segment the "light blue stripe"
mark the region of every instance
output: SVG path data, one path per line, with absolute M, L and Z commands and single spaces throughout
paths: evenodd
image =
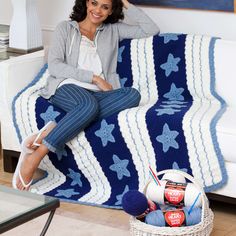
M 209 50 L 209 58 L 210 70 L 211 82 L 210 87 L 212 95 L 220 102 L 221 106 L 221 107 L 212 120 L 210 124 L 210 126 L 211 134 L 215 151 L 216 152 L 222 174 L 222 180 L 218 183 L 210 187 L 206 187 L 204 191 L 210 192 L 215 190 L 221 187 L 226 183 L 228 178 L 227 173 L 224 162 L 224 159 L 221 151 L 219 145 L 216 133 L 216 127 L 217 123 L 222 116 L 226 109 L 226 104 L 222 97 L 220 97 L 217 93 L 215 89 L 215 79 L 216 81 L 215 74 L 214 53 L 215 45 L 217 38 L 213 38 L 210 43 Z

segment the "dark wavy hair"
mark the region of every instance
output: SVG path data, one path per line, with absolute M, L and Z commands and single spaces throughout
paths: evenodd
M 111 0 L 112 2 L 112 14 L 108 16 L 106 20 L 103 22 L 106 24 L 111 23 L 115 23 L 119 21 L 124 19 L 123 8 L 123 4 L 121 0 Z M 74 5 L 73 10 L 70 16 L 70 19 L 79 22 L 85 19 L 87 14 L 87 10 L 86 1 L 88 0 L 75 0 L 75 4 Z

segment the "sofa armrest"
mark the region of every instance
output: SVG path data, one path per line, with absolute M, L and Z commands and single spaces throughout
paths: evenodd
M 0 87 L 2 95 L 2 100 L 11 111 L 11 105 L 12 101 L 16 94 L 20 91 L 31 82 L 40 70 L 45 62 L 44 57 L 44 51 L 42 50 L 37 52 L 24 55 L 7 60 L 0 63 Z
M 40 70 L 45 62 L 44 57 L 44 51 L 39 51 L 34 53 L 24 55 L 7 60 L 0 63 L 0 113 L 1 135 L 1 140 L 2 148 L 6 150 L 20 151 L 20 145 L 15 131 L 13 122 L 12 117 L 12 102 L 14 98 L 17 94 L 20 91 L 32 81 Z

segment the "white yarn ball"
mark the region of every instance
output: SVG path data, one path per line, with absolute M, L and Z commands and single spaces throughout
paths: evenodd
M 186 183 L 186 180 L 184 176 L 180 174 L 176 173 L 165 173 L 162 178 L 162 180 L 168 180 L 179 183 Z
M 167 181 L 165 180 L 160 180 L 161 186 L 156 184 L 154 181 L 151 181 L 148 185 L 146 189 L 146 197 L 151 200 L 159 204 L 165 204 L 165 188 Z M 184 206 L 192 206 L 192 205 L 197 198 L 197 200 L 195 206 L 195 207 L 199 207 L 203 204 L 202 203 L 201 197 L 196 198 L 199 194 L 199 190 L 195 187 L 195 185 L 191 183 L 188 183 L 185 190 L 184 195 L 183 202 L 184 200 Z

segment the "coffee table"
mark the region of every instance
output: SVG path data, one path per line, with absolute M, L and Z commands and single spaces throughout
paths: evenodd
M 22 224 L 48 212 L 50 212 L 49 216 L 45 225 L 40 235 L 40 236 L 44 236 L 50 224 L 56 209 L 61 205 L 58 199 L 51 197 L 40 195 L 33 193 L 25 191 L 21 191 L 0 185 L 0 234 Z M 27 234 L 27 229 L 26 232 Z

